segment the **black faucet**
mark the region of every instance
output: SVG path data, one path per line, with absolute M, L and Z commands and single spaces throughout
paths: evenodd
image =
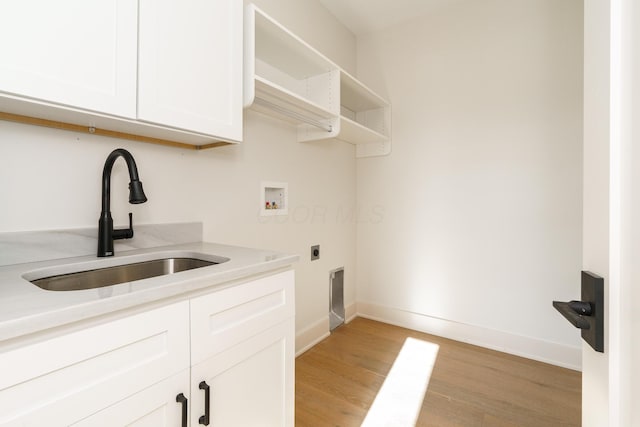
M 144 193 L 141 181 L 139 181 L 137 169 L 135 161 L 132 155 L 125 149 L 120 148 L 111 152 L 105 161 L 102 178 L 102 208 L 98 225 L 98 245 L 97 256 L 100 257 L 114 256 L 113 240 L 118 239 L 133 238 L 132 213 L 129 213 L 129 228 L 113 230 L 113 221 L 110 210 L 110 183 L 112 167 L 116 159 L 122 155 L 127 164 L 130 178 L 129 191 L 129 203 L 134 204 L 145 203 L 147 199 Z

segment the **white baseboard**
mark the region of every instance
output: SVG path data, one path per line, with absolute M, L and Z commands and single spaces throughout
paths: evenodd
M 357 309 L 357 305 L 358 304 L 354 303 L 344 308 L 346 309 L 345 310 L 345 323 L 348 323 L 358 316 Z
M 357 302 L 357 315 L 363 317 L 455 340 L 559 366 L 579 371 L 581 370 L 582 349 L 510 333 L 451 321 L 371 303 Z
M 318 321 L 296 334 L 296 357 L 305 352 L 330 335 L 330 324 L 328 314 L 327 317 Z M 358 316 L 356 302 L 344 308 L 345 310 L 345 323 L 348 323 Z
M 295 342 L 296 356 L 297 357 L 311 348 L 319 342 L 328 337 L 330 334 L 329 316 L 318 321 L 296 334 Z

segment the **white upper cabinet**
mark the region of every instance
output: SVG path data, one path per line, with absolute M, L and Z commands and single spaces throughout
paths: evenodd
M 227 139 L 242 140 L 242 2 L 238 0 L 140 0 L 138 72 L 138 118 L 141 120 L 211 135 L 224 135 Z
M 136 118 L 137 2 L 129 0 L 66 0 L 62 2 L 42 0 L 0 0 L 0 43 L 2 55 L 0 62 L 0 91 L 13 95 L 130 118 Z
M 24 116 L 78 125 L 92 132 L 104 130 L 145 137 L 152 142 L 159 140 L 183 146 L 216 146 L 219 140 L 237 142 L 242 141 L 242 69 L 243 1 L 237 0 L 0 0 L 0 112 L 12 114 L 12 118 Z

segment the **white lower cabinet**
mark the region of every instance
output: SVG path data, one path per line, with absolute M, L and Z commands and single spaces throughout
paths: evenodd
M 140 313 L 92 326 L 75 325 L 72 332 L 30 342 L 21 346 L 0 343 L 0 426 L 183 426 L 294 426 L 294 272 L 289 270 Z
M 295 336 L 294 271 L 287 271 L 274 275 L 265 277 L 191 300 L 191 352 L 192 370 L 191 395 L 192 399 L 191 426 L 198 426 L 201 419 L 205 421 L 208 412 L 210 425 L 218 427 L 269 426 L 294 426 L 294 368 Z M 208 406 L 206 401 L 207 393 L 209 398 Z

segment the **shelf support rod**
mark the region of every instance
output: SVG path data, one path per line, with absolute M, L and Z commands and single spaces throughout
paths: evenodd
M 281 106 L 261 98 L 257 97 L 254 99 L 254 103 L 273 110 L 277 112 L 287 116 L 319 128 L 328 132 L 332 132 L 333 128 L 332 125 L 321 122 L 305 116 L 301 114 L 287 109 Z

